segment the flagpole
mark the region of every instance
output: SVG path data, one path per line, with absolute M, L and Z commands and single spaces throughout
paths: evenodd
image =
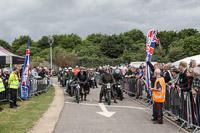
M 51 76 L 52 74 L 52 43 L 50 43 L 50 51 L 51 63 Z
M 54 39 L 51 35 L 48 39 L 48 41 L 50 45 L 50 58 L 51 72 L 51 76 L 52 74 L 52 67 L 53 69 L 52 64 L 52 44 L 54 40 Z

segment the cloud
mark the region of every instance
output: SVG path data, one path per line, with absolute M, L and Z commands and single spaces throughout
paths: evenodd
M 141 30 L 145 33 L 150 29 L 154 28 L 160 31 L 163 30 L 180 30 L 186 28 L 195 28 L 200 30 L 200 24 L 199 26 L 200 16 L 200 1 L 196 0 L 169 0 L 165 1 L 159 0 L 83 0 L 14 0 L 10 1 L 6 0 L 2 0 L 0 7 L 0 24 L 1 28 L 0 33 L 0 38 L 12 43 L 13 40 L 21 35 L 30 35 L 33 40 L 36 41 L 45 35 L 60 34 L 68 34 L 75 33 L 79 35 L 84 38 L 88 35 L 93 33 L 116 34 L 130 30 L 134 28 Z

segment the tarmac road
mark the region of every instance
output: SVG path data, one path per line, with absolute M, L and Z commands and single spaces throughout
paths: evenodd
M 152 111 L 138 103 L 126 97 L 123 101 L 118 101 L 117 105 L 112 101 L 111 105 L 105 108 L 110 112 L 116 112 L 110 117 L 106 117 L 96 112 L 102 112 L 102 109 L 98 103 L 99 97 L 100 88 L 91 89 L 91 91 L 87 98 L 87 101 L 79 102 L 81 103 L 76 105 L 75 98 L 71 97 L 65 92 L 65 88 L 60 86 L 60 89 L 63 89 L 65 97 L 65 104 L 61 113 L 58 121 L 54 130 L 54 133 L 178 133 L 178 127 L 168 121 L 164 119 L 164 124 L 161 125 L 157 124 L 153 124 L 151 120 L 152 116 Z M 55 79 L 54 83 L 59 84 Z M 107 105 L 106 102 L 102 104 Z

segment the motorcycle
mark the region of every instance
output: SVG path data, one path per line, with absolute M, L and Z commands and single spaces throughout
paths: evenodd
M 60 80 L 60 85 L 62 85 L 63 81 L 63 77 L 61 75 Z
M 109 106 L 111 103 L 111 90 L 112 84 L 108 83 L 103 85 L 105 85 L 105 95 L 104 93 L 105 100 L 106 98 Z
M 71 91 L 73 87 L 72 86 L 73 82 L 72 84 L 73 80 L 71 79 L 69 79 L 68 82 L 68 90 L 66 92 L 72 96 L 74 95 L 72 93 L 74 92 Z
M 90 87 L 94 89 L 95 83 L 95 78 L 93 76 L 90 80 Z
M 62 83 L 62 87 L 65 87 L 66 85 L 66 80 L 67 79 L 63 78 Z
M 120 82 L 117 82 L 115 85 L 115 90 L 114 90 L 116 94 L 116 96 L 120 98 L 121 102 L 123 99 L 123 93 L 122 86 Z
M 71 96 L 75 96 L 75 97 L 77 104 L 79 104 L 80 98 L 80 87 L 79 83 L 75 83 L 71 85 Z

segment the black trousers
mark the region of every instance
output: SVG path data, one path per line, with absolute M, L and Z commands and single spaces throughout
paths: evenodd
M 16 105 L 17 101 L 17 90 L 19 89 L 14 89 L 10 88 L 10 107 L 16 106 L 17 104 Z
M 163 113 L 162 104 L 164 103 L 159 103 L 154 101 L 153 108 L 153 118 L 158 120 L 158 122 L 162 122 L 163 118 Z

